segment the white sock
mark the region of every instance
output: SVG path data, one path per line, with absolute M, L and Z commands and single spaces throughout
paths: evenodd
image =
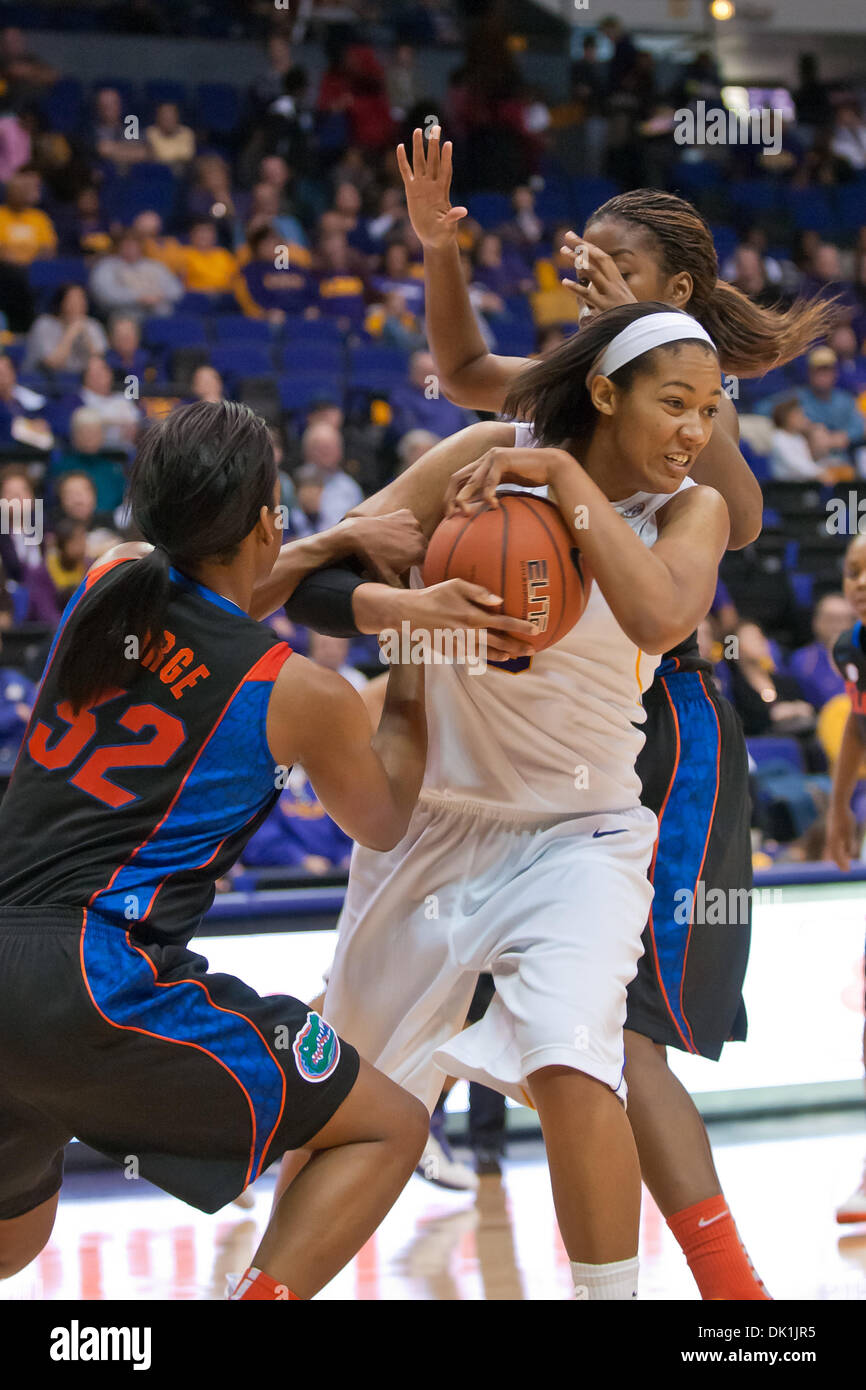
M 576 1300 L 624 1300 L 637 1298 L 639 1260 L 637 1256 L 628 1260 L 603 1264 L 594 1264 L 571 1262 Z

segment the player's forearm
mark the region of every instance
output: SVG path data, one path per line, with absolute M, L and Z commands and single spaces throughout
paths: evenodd
M 338 525 L 305 539 L 292 541 L 283 546 L 270 574 L 255 586 L 249 614 L 257 620 L 263 619 L 287 603 L 303 579 L 315 571 L 342 560 L 353 551 L 348 527 Z
M 385 808 L 390 830 L 399 832 L 392 838 L 395 844 L 405 833 L 423 781 L 427 752 L 427 729 L 424 696 L 424 665 L 407 663 L 390 668 L 382 713 L 372 744 L 384 770 L 390 793 L 390 804 Z
M 860 777 L 860 771 L 866 747 L 858 716 L 852 711 L 848 716 L 837 761 L 833 773 L 830 803 L 833 811 L 844 811 L 850 804 L 855 787 Z
M 474 361 L 488 354 L 488 350 L 480 331 L 471 304 L 457 244 L 456 239 L 443 248 L 425 248 L 424 255 L 426 324 L 430 347 L 441 375 L 443 387 L 450 394 L 450 386 L 459 387 L 461 371 Z
M 428 539 L 442 519 L 444 501 L 448 485 L 454 473 L 479 458 L 488 450 L 496 446 L 509 447 L 514 444 L 514 426 L 505 422 L 486 422 L 470 426 L 433 446 L 414 464 L 385 487 L 352 510 L 350 516 L 381 516 L 405 508 L 411 510 Z
M 580 465 L 565 451 L 553 450 L 555 458 L 549 473 L 554 496 L 561 513 L 619 625 L 637 646 L 649 654 L 661 654 L 685 638 L 708 612 L 715 591 L 718 557 L 712 564 L 701 546 L 695 546 L 696 565 L 687 588 L 678 582 L 663 560 L 645 545 Z

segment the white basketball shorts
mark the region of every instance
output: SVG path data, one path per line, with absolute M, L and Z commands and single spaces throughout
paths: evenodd
M 627 986 L 635 975 L 652 894 L 647 871 L 656 834 L 656 815 L 644 808 L 541 822 L 516 822 L 488 808 L 421 802 L 403 840 L 388 854 L 356 847 L 323 1011 L 330 1024 L 369 1061 L 433 1108 L 447 1074 L 479 1082 L 527 1104 L 527 1078 L 540 1067 L 564 1064 L 594 1077 L 625 1099 L 623 1035 Z M 462 1032 L 478 975 L 487 970 L 494 976 L 496 995 L 483 1019 Z

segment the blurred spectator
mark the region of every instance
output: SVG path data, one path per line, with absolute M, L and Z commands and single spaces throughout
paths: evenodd
M 74 255 L 102 255 L 112 250 L 112 240 L 108 226 L 108 221 L 101 212 L 98 189 L 88 185 L 77 193 L 73 206 L 59 209 L 57 221 L 57 231 L 63 253 Z
M 394 241 L 385 248 L 383 271 L 371 278 L 372 288 L 380 295 L 384 297 L 393 291 L 399 292 L 407 309 L 416 316 L 424 313 L 424 282 L 412 273 L 408 249 L 403 241 Z
M 315 295 L 314 304 L 321 313 L 343 319 L 346 327 L 362 325 L 365 308 L 366 288 L 364 276 L 356 270 L 358 254 L 349 247 L 345 232 L 329 232 L 320 239 L 316 259 L 317 268 L 314 273 Z
M 190 384 L 190 395 L 193 400 L 205 401 L 219 404 L 225 398 L 224 384 L 220 373 L 213 367 L 207 364 L 202 364 L 193 372 Z
M 194 164 L 193 177 L 187 193 L 185 211 L 189 218 L 208 217 L 218 226 L 221 243 L 229 247 L 233 244 L 235 220 L 241 218 L 246 199 L 237 199 L 232 187 L 231 171 L 225 159 L 217 153 L 208 153 L 197 158 Z
M 103 425 L 104 443 L 108 448 L 127 448 L 134 442 L 141 420 L 141 413 L 135 402 L 122 391 L 114 390 L 112 370 L 104 357 L 95 355 L 90 358 L 83 375 L 81 395 L 84 406 L 94 411 L 99 417 Z
M 288 315 L 300 314 L 313 308 L 314 299 L 310 276 L 303 269 L 292 266 L 286 247 L 272 227 L 266 226 L 253 233 L 250 239 L 251 258 L 241 268 L 234 279 L 234 294 L 244 314 L 253 318 L 266 318 L 270 323 L 281 324 Z
M 301 439 L 302 464 L 313 464 L 324 479 L 319 509 L 320 529 L 326 529 L 336 524 L 351 509 L 363 500 L 363 494 L 357 482 L 346 473 L 342 466 L 344 458 L 344 444 L 341 432 L 332 425 L 323 422 L 308 425 Z
M 111 512 L 98 512 L 97 507 L 97 494 L 95 484 L 87 471 L 71 470 L 58 474 L 53 486 L 56 505 L 53 516 L 53 524 L 55 529 L 64 518 L 82 522 L 89 533 L 99 528 L 105 528 L 112 524 Z
M 774 429 L 771 436 L 770 469 L 774 479 L 785 481 L 818 481 L 828 484 L 839 480 L 838 469 L 827 455 L 830 437 L 825 426 L 811 422 L 797 398 L 793 397 L 775 404 L 772 414 Z
M 292 538 L 303 539 L 324 529 L 321 512 L 321 505 L 324 486 L 324 476 L 314 464 L 305 464 L 296 471 L 293 479 L 296 496 L 296 505 L 290 510 L 288 531 Z
M 143 381 L 151 364 L 150 353 L 141 347 L 141 328 L 139 320 L 133 316 L 122 314 L 114 314 L 109 323 L 109 351 L 105 354 L 106 360 L 114 375 L 115 384 L 122 385 L 128 376 L 134 376 Z
M 401 291 L 395 290 L 385 293 L 382 302 L 370 306 L 364 320 L 365 331 L 385 345 L 397 348 L 408 354 L 426 346 L 426 340 L 419 317 L 408 308 L 405 297 Z
M 386 73 L 386 86 L 390 115 L 395 123 L 400 124 L 415 105 L 418 95 L 415 72 L 415 51 L 410 44 L 403 43 L 396 45 L 389 61 Z
M 92 354 L 106 352 L 109 343 L 102 325 L 87 313 L 89 308 L 85 290 L 77 284 L 69 284 L 59 287 L 53 297 L 50 312 L 41 315 L 36 319 L 27 336 L 22 371 L 27 372 L 42 371 L 83 372 Z
M 582 57 L 574 61 L 571 68 L 571 98 L 577 105 L 580 115 L 580 123 L 569 132 L 570 142 L 577 146 L 575 153 L 580 166 L 580 172 L 588 177 L 598 177 L 604 173 L 608 128 L 605 110 L 605 100 L 608 82 L 607 66 L 599 62 L 597 38 L 593 35 L 586 35 L 583 41 Z
M 307 247 L 307 235 L 298 218 L 289 212 L 280 212 L 281 202 L 279 190 L 275 184 L 262 181 L 253 187 L 245 229 L 239 222 L 236 229 L 237 243 L 249 242 L 252 233 L 264 228 L 273 228 L 280 240 L 288 246 L 290 262 L 305 269 L 310 268 L 311 260 Z
M 367 678 L 356 668 L 349 663 L 349 650 L 350 644 L 347 638 L 337 637 L 310 631 L 309 658 L 318 664 L 339 674 L 357 690 L 362 690 L 367 684 Z
M 88 529 L 86 523 L 63 517 L 54 529 L 53 540 L 47 551 L 46 565 L 61 607 L 65 606 L 83 579 L 88 567 L 87 546 Z
M 504 300 L 511 296 L 531 291 L 535 285 L 526 268 L 514 255 L 503 251 L 502 239 L 496 233 L 484 233 L 475 248 L 473 260 L 473 282 Z
M 402 473 L 416 462 L 436 444 L 440 442 L 440 437 L 429 430 L 421 429 L 412 429 L 400 438 L 397 444 L 397 454 L 399 462 L 398 473 Z
M 0 79 L 8 106 L 15 111 L 22 111 L 34 103 L 42 94 L 45 88 L 51 86 L 59 76 L 57 70 L 42 60 L 31 50 L 27 49 L 27 41 L 20 28 L 9 26 L 0 31 Z
M 218 227 L 212 218 L 201 218 L 193 222 L 189 230 L 189 244 L 179 246 L 174 268 L 187 292 L 216 295 L 229 293 L 237 270 L 237 261 L 233 254 L 218 244 Z
M 54 257 L 57 247 L 57 236 L 51 220 L 38 206 L 41 194 L 39 175 L 32 169 L 24 168 L 15 173 L 8 181 L 6 188 L 6 201 L 0 208 L 0 258 L 15 265 L 26 266 L 38 258 Z
M 36 498 L 33 486 L 25 470 L 14 464 L 0 470 L 0 501 L 13 505 L 4 510 L 14 517 L 14 506 L 18 503 L 21 525 L 12 527 L 8 532 L 0 531 L 0 565 L 6 577 L 6 587 L 23 590 L 25 596 L 18 615 L 18 621 L 56 624 L 60 615 L 54 589 L 43 558 L 43 510 L 41 501 Z
M 20 169 L 30 162 L 32 154 L 32 145 L 29 132 L 21 120 L 7 105 L 8 99 L 0 89 L 0 183 L 4 184 Z
M 828 346 L 836 353 L 837 359 L 839 386 L 857 396 L 866 388 L 866 356 L 858 352 L 857 337 L 853 328 L 843 324 L 836 327 L 828 336 Z
M 70 423 L 70 445 L 51 467 L 50 474 L 54 477 L 69 472 L 84 473 L 93 485 L 96 495 L 96 507 L 101 511 L 111 513 L 121 504 L 125 487 L 125 475 L 122 463 L 113 456 L 106 443 L 103 420 L 98 411 L 83 405 L 73 412 Z
M 3 665 L 0 669 L 0 771 L 8 776 L 14 766 L 31 714 L 36 695 L 36 685 L 16 668 Z M 2 649 L 2 638 L 0 638 L 0 649 Z
M 615 16 L 608 16 L 599 23 L 599 31 L 613 44 L 613 53 L 607 65 L 607 92 L 616 92 L 632 74 L 638 59 L 638 51 L 619 18 Z
M 843 460 L 846 452 L 862 443 L 866 432 L 866 419 L 860 411 L 852 394 L 838 386 L 838 364 L 835 352 L 828 347 L 818 347 L 808 354 L 808 385 L 797 393 L 809 421 L 825 426 L 829 432 L 828 450 Z
M 513 246 L 528 257 L 534 259 L 538 245 L 544 238 L 544 224 L 535 211 L 535 197 L 530 187 L 524 185 L 516 188 L 512 196 L 513 216 L 499 229 L 503 243 Z
M 16 369 L 10 357 L 0 353 L 0 445 L 7 445 L 13 442 L 26 443 L 38 448 L 50 448 L 53 443 L 53 435 L 50 427 L 41 414 L 46 405 L 46 398 L 37 392 L 18 383 Z
M 408 382 L 393 389 L 390 396 L 394 433 L 399 437 L 416 428 L 428 429 L 442 438 L 459 431 L 475 417 L 450 402 L 441 393 L 433 356 L 425 350 L 413 354 L 410 360 Z
M 837 108 L 831 143 L 832 152 L 846 164 L 852 172 L 861 172 L 866 169 L 866 122 L 863 118 L 859 102 L 852 99 L 840 103 Z
M 195 157 L 195 135 L 191 128 L 181 123 L 179 108 L 175 102 L 165 101 L 157 105 L 153 124 L 147 127 L 145 133 L 149 156 L 155 162 L 168 165 L 176 175 L 182 175 Z
M 770 268 L 755 247 L 742 243 L 736 248 L 730 266 L 731 282 L 754 302 L 765 307 L 777 306 L 783 298 L 778 280 L 773 281 L 770 277 Z
M 170 313 L 174 304 L 183 294 L 183 287 L 177 277 L 157 260 L 145 257 L 142 253 L 141 240 L 135 232 L 128 229 L 121 233 L 117 240 L 115 253 L 97 261 L 90 278 L 91 294 L 105 313 L 121 310 L 141 316 L 163 316 Z
M 124 114 L 120 93 L 116 89 L 107 87 L 96 92 L 92 134 L 92 142 L 98 158 L 113 165 L 121 172 L 133 164 L 142 162 L 150 157 L 147 143 L 138 132 L 138 120 L 134 113 Z
M 810 145 L 818 129 L 830 125 L 833 119 L 833 111 L 827 84 L 820 80 L 817 54 L 805 52 L 798 55 L 799 85 L 794 95 L 798 128 Z
M 757 623 L 744 621 L 737 628 L 738 657 L 727 661 L 731 682 L 731 699 L 739 714 L 747 737 L 770 733 L 796 735 L 811 733 L 815 723 L 815 710 L 803 697 L 796 678 L 777 670 L 767 637 Z
M 787 664 L 788 672 L 796 679 L 804 698 L 819 711 L 833 697 L 844 693 L 845 684 L 833 661 L 832 652 L 837 639 L 856 622 L 856 613 L 842 593 L 830 593 L 821 598 L 815 606 L 812 622 L 815 641 L 794 651 Z

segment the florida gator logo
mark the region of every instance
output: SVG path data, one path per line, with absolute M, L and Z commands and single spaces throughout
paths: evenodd
M 322 1082 L 333 1073 L 339 1061 L 340 1055 L 339 1039 L 333 1029 L 317 1013 L 309 1012 L 304 1026 L 296 1035 L 292 1048 L 298 1070 L 305 1079 L 314 1083 Z

